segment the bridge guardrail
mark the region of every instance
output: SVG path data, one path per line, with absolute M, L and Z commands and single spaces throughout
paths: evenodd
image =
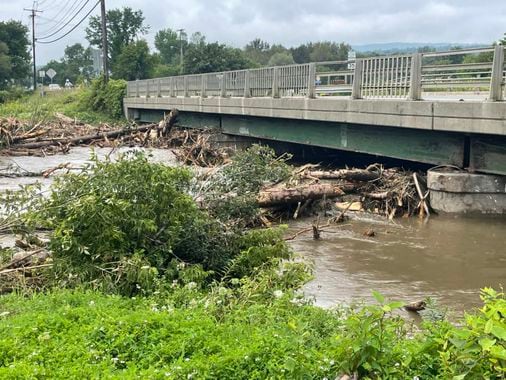
M 253 69 L 179 76 L 132 81 L 127 83 L 127 97 L 273 97 L 295 97 L 344 96 L 356 99 L 402 99 L 419 100 L 432 94 L 450 94 L 461 93 L 477 94 L 492 101 L 504 100 L 505 69 L 504 64 L 504 45 L 489 48 L 471 49 L 442 52 L 418 53 L 407 55 L 388 56 L 361 58 L 354 61 L 332 61 Z

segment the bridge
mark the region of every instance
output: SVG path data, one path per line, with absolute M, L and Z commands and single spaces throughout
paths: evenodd
M 258 138 L 358 152 L 437 165 L 453 165 L 479 172 L 506 175 L 506 103 L 504 99 L 505 70 L 504 45 L 487 48 L 373 57 L 344 61 L 334 61 L 160 78 L 128 82 L 124 108 L 128 118 L 145 122 L 159 121 L 164 112 L 175 108 L 180 111 L 180 125 L 198 128 L 216 127 L 226 134 Z

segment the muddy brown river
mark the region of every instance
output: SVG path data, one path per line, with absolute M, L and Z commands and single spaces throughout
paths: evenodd
M 427 222 L 416 219 L 396 219 L 393 223 L 370 214 L 350 214 L 351 219 L 345 223 L 327 230 L 318 241 L 313 240 L 311 235 L 302 235 L 290 243 L 294 249 L 314 265 L 314 279 L 304 288 L 307 295 L 315 298 L 316 304 L 327 307 L 343 302 L 349 303 L 361 299 L 370 301 L 373 288 L 392 299 L 412 302 L 431 297 L 458 313 L 480 305 L 479 289 L 486 286 L 498 287 L 506 284 L 506 218 L 434 216 Z M 61 163 L 71 162 L 75 167 L 88 161 L 90 151 L 86 148 L 75 148 L 68 154 L 42 158 L 36 157 L 0 157 L 0 168 L 12 165 L 34 172 L 54 167 Z M 0 191 L 17 188 L 19 184 L 33 183 L 35 178 L 10 178 L 0 177 Z M 175 165 L 174 156 L 169 150 L 152 150 L 154 160 Z M 294 221 L 290 225 L 290 231 L 295 232 L 312 224 L 310 219 Z M 366 229 L 374 229 L 375 237 L 367 237 L 363 234 Z M 109 153 L 110 149 L 98 149 L 97 154 L 102 157 Z M 8 237 L 0 235 L 0 245 L 7 245 Z M 44 188 L 50 185 L 50 179 L 44 179 Z

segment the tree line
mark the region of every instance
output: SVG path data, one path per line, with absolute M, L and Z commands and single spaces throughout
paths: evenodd
M 153 51 L 144 38 L 150 29 L 141 10 L 134 10 L 129 7 L 107 10 L 107 23 L 109 46 L 109 58 L 112 78 L 130 80 L 185 74 L 192 74 L 301 63 L 345 60 L 352 46 L 343 42 L 339 43 L 331 41 L 311 42 L 288 48 L 280 44 L 272 44 L 259 38 L 254 39 L 241 48 L 235 48 L 219 42 L 208 42 L 205 35 L 197 31 L 189 35 L 166 27 L 156 32 Z M 0 91 L 15 84 L 27 86 L 30 73 L 30 59 L 28 29 L 18 21 L 0 22 Z M 102 45 L 100 16 L 91 16 L 86 31 L 86 38 L 91 46 L 86 48 L 80 43 L 67 46 L 61 59 L 48 62 L 41 70 L 52 68 L 58 73 L 54 82 L 63 85 L 67 78 L 74 84 L 90 80 L 98 74 L 93 67 L 92 48 L 101 49 Z M 484 61 L 492 58 L 489 53 L 475 56 L 454 56 L 446 58 L 453 63 L 466 63 L 470 61 Z M 430 47 L 420 49 L 424 52 L 430 50 Z M 506 34 L 501 43 L 506 43 Z M 379 54 L 371 52 L 367 56 Z

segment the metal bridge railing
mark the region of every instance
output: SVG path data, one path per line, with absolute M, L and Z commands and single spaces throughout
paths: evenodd
M 457 95 L 463 98 L 466 94 L 475 98 L 486 98 L 491 101 L 500 101 L 504 99 L 505 70 L 504 45 L 488 48 L 460 50 L 444 52 L 418 53 L 407 55 L 373 57 L 358 59 L 354 61 L 333 61 L 284 66 L 180 76 L 142 80 L 127 82 L 127 97 L 273 97 L 298 97 L 343 96 L 355 99 L 401 99 L 418 100 L 431 97 Z

